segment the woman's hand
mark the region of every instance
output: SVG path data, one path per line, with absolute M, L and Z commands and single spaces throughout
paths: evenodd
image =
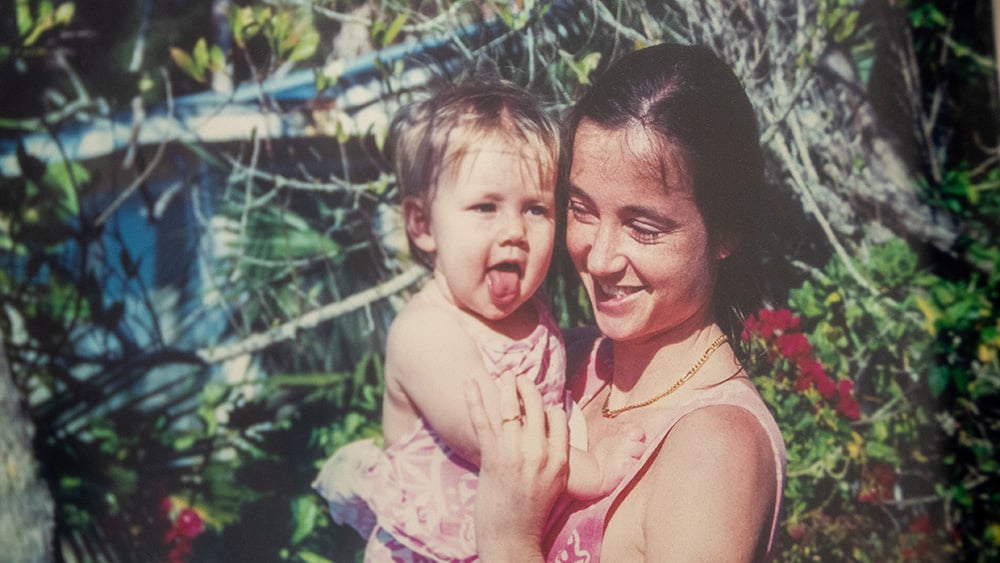
M 465 395 L 471 421 L 479 442 L 481 459 L 477 496 L 475 506 L 475 528 L 479 555 L 482 561 L 544 561 L 541 551 L 542 532 L 553 505 L 565 488 L 568 471 L 568 435 L 566 413 L 557 407 L 545 412 L 540 394 L 531 381 L 505 373 L 494 387 L 483 383 L 467 382 Z

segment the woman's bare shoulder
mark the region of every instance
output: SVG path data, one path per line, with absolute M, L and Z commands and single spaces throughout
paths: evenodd
M 666 436 L 643 478 L 645 490 L 649 492 L 645 505 L 643 527 L 651 532 L 655 528 L 671 530 L 671 537 L 647 536 L 647 552 L 679 559 L 730 560 L 749 560 L 760 550 L 773 514 L 777 483 L 774 457 L 767 432 L 753 414 L 739 406 L 717 405 L 698 409 L 682 417 Z M 719 535 L 721 530 L 730 530 L 723 541 Z M 690 538 L 680 544 L 672 538 Z
M 657 465 L 681 468 L 704 464 L 723 467 L 728 466 L 745 467 L 749 464 L 756 465 L 762 461 L 773 463 L 773 453 L 767 432 L 755 415 L 742 407 L 731 405 L 712 405 L 697 409 L 683 416 L 674 426 L 665 438 L 656 461 Z

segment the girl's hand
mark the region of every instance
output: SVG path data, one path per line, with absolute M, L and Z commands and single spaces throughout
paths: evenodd
M 555 500 L 565 489 L 568 471 L 568 435 L 566 413 L 557 407 L 545 412 L 540 394 L 532 382 L 505 373 L 494 387 L 481 382 L 466 382 L 465 395 L 471 421 L 479 442 L 481 459 L 477 496 L 475 506 L 475 527 L 479 555 L 482 561 L 544 561 L 541 551 L 542 532 Z

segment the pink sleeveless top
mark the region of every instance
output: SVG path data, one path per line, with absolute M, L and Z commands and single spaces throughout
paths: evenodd
M 654 433 L 647 434 L 646 451 L 633 472 L 625 478 L 611 494 L 596 501 L 575 501 L 566 497 L 558 503 L 550 520 L 544 543 L 548 562 L 596 562 L 600 560 L 605 520 L 612 505 L 652 455 L 679 419 L 696 409 L 718 405 L 735 406 L 745 409 L 756 418 L 769 437 L 774 456 L 777 491 L 768 547 L 770 555 L 780 514 L 786 457 L 783 439 L 771 413 L 755 390 L 735 380 L 731 380 L 714 387 L 705 389 L 689 401 L 664 414 L 661 427 Z M 610 340 L 602 339 L 593 348 L 587 359 L 570 379 L 574 397 L 579 397 L 578 404 L 585 405 L 609 382 L 613 367 L 612 348 Z
M 421 560 L 420 555 L 436 560 L 476 560 L 473 514 L 478 469 L 457 455 L 422 416 L 410 432 L 383 452 L 377 468 L 371 473 L 368 503 L 377 518 L 377 527 L 369 542 L 365 560 Z M 517 374 L 530 374 L 540 391 L 546 407 L 563 406 L 565 398 L 565 351 L 559 329 L 545 306 L 536 297 L 531 301 L 539 316 L 539 324 L 528 337 L 515 341 L 493 338 L 469 324 L 458 310 L 454 311 L 457 322 L 461 323 L 476 343 L 488 372 L 494 378 L 509 370 Z M 435 305 L 454 309 L 452 304 L 429 297 Z M 416 554 L 405 554 L 408 549 Z

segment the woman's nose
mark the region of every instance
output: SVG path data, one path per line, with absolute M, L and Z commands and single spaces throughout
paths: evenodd
M 624 267 L 626 262 L 620 248 L 617 230 L 608 226 L 603 225 L 594 230 L 594 239 L 587 255 L 587 268 L 590 273 L 599 275 L 616 273 Z

